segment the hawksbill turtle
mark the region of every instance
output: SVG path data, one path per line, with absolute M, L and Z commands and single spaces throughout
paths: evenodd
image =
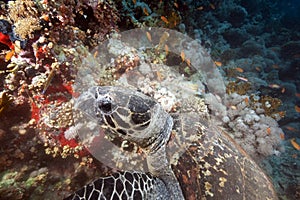
M 172 116 L 163 109 L 158 102 L 140 92 L 128 88 L 111 86 L 97 86 L 91 88 L 79 97 L 77 107 L 84 111 L 88 115 L 99 119 L 99 123 L 105 125 L 109 133 L 124 140 L 128 140 L 136 144 L 147 153 L 147 162 L 150 173 L 131 171 L 119 172 L 107 177 L 100 178 L 89 184 L 66 199 L 192 199 L 230 199 L 234 200 L 247 199 L 277 199 L 276 194 L 268 178 L 254 161 L 224 132 L 210 125 L 208 120 L 199 116 L 196 110 L 189 110 L 189 115 L 179 116 Z M 174 144 L 171 134 L 172 128 L 182 132 L 184 136 L 189 138 L 189 145 L 185 144 L 185 150 L 175 164 L 171 165 L 167 158 L 167 149 Z
M 81 90 L 81 94 L 75 101 L 74 106 L 80 119 L 77 128 L 87 124 L 80 132 L 84 135 L 82 139 L 88 141 L 88 146 L 95 135 L 89 134 L 90 130 L 96 130 L 97 133 L 102 132 L 117 144 L 129 143 L 138 147 L 137 153 L 142 149 L 147 170 L 134 170 L 135 168 L 140 169 L 138 161 L 133 162 L 133 170 L 123 170 L 106 177 L 99 178 L 65 199 L 165 199 L 228 199 L 233 200 L 248 199 L 278 199 L 271 182 L 260 167 L 247 154 L 225 131 L 219 127 L 217 121 L 211 117 L 199 91 L 190 90 L 190 80 L 199 78 L 198 70 L 194 70 L 187 79 L 182 74 L 182 70 L 157 63 L 148 64 L 147 58 L 139 60 L 139 65 L 124 71 L 123 75 L 118 77 L 119 83 L 107 86 L 77 87 Z M 154 53 L 158 53 L 163 45 L 174 46 L 195 46 L 192 42 L 182 39 L 178 40 L 178 35 L 169 36 L 173 33 L 168 30 L 168 44 L 166 40 L 166 30 L 160 31 L 156 29 L 155 32 L 159 35 Z M 211 60 L 207 54 L 197 47 L 198 52 L 190 53 L 200 55 L 201 59 L 192 60 L 193 65 L 202 66 L 202 70 L 215 69 Z M 82 74 L 86 74 L 89 78 L 100 66 L 93 61 L 92 65 L 97 67 L 82 70 Z M 212 80 L 208 87 L 215 84 L 214 72 L 209 71 L 204 78 Z M 109 51 L 109 46 L 116 51 L 126 50 L 126 45 L 118 49 L 109 43 L 105 49 Z M 143 31 L 141 35 L 146 36 L 152 35 L 152 40 L 156 39 L 152 30 Z M 168 98 L 158 97 L 153 90 L 162 92 Z M 168 107 L 171 99 L 180 104 L 172 107 Z M 81 83 L 90 82 L 88 78 L 81 78 Z M 137 55 L 140 59 L 145 56 L 135 52 L 133 58 Z M 134 40 L 131 33 L 127 35 L 130 41 Z M 219 89 L 215 89 L 214 93 L 220 95 Z M 125 55 L 132 53 L 131 47 Z M 172 93 L 161 91 L 165 88 Z M 202 85 L 202 92 L 207 87 Z M 173 39 L 180 42 L 176 45 Z M 187 54 L 181 56 L 182 61 Z M 97 124 L 102 128 L 99 132 Z M 138 36 L 136 40 L 143 41 Z M 106 154 L 102 150 L 99 154 Z M 97 85 L 93 81 L 91 85 Z M 176 52 L 180 54 L 181 50 Z

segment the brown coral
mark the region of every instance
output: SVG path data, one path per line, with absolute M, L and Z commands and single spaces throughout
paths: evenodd
M 240 95 L 244 95 L 246 94 L 249 89 L 250 91 L 251 85 L 249 82 L 241 82 L 235 81 L 237 82 L 229 82 L 226 88 L 226 92 L 227 94 L 231 94 L 235 92 L 236 93 Z
M 278 113 L 278 108 L 282 105 L 282 101 L 280 99 L 271 97 L 269 96 L 264 96 L 260 98 L 260 103 L 261 103 L 264 110 L 265 110 L 265 114 L 269 116 L 273 116 L 274 114 Z
M 107 1 L 82 1 L 78 2 L 72 1 L 61 0 L 59 1 L 49 1 L 47 7 L 52 8 L 56 8 L 57 12 L 52 14 L 50 21 L 54 24 L 50 28 L 50 34 L 54 40 L 52 42 L 56 43 L 69 44 L 73 43 L 78 40 L 78 32 L 80 32 L 80 39 L 84 39 L 83 41 L 87 46 L 93 47 L 97 45 L 101 41 L 105 40 L 110 32 L 117 29 L 117 22 L 119 21 L 118 12 L 115 8 L 113 4 Z

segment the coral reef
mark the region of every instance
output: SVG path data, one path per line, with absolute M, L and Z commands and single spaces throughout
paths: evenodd
M 218 115 L 216 124 L 221 126 L 269 173 L 282 199 L 299 199 L 299 161 L 300 151 L 295 148 L 295 144 L 300 144 L 299 135 L 300 131 L 299 114 L 300 98 L 299 65 L 300 46 L 298 2 L 294 0 L 282 1 L 212 0 L 198 1 L 184 0 L 168 1 L 112 0 L 53 1 L 14 0 L 16 1 L 0 1 L 0 140 L 2 147 L 0 154 L 1 170 L 0 197 L 7 199 L 53 199 L 62 198 L 75 188 L 81 187 L 83 183 L 96 176 L 107 175 L 111 171 L 89 155 L 76 134 L 77 127 L 71 119 L 71 100 L 80 90 L 74 83 L 75 74 L 87 63 L 93 63 L 96 67 L 81 72 L 88 74 L 86 82 L 94 80 L 97 85 L 114 84 L 125 72 L 136 78 L 134 72 L 139 67 L 141 73 L 156 71 L 139 85 L 143 92 L 156 98 L 166 110 L 173 112 L 185 104 L 178 101 L 177 93 L 166 90 L 166 85 L 160 85 L 173 73 L 145 63 L 146 58 L 152 63 L 169 65 L 181 73 L 182 77 L 195 81 L 192 85 L 180 79 L 167 86 L 179 90 L 186 90 L 192 94 L 205 97 L 206 106 L 200 107 L 202 112 Z M 206 91 L 219 95 L 223 88 L 223 81 L 214 77 L 207 77 L 209 84 L 215 85 L 215 92 L 200 83 L 203 79 L 204 74 L 195 74 L 197 70 L 190 65 L 196 52 L 190 51 L 171 53 L 165 43 L 172 38 L 166 37 L 156 49 L 142 54 L 114 41 L 108 48 L 109 56 L 114 55 L 114 60 L 106 61 L 106 56 L 94 51 L 90 58 L 85 55 L 108 38 L 118 37 L 115 33 L 135 27 L 156 26 L 174 29 L 194 37 L 211 55 L 223 76 L 226 87 L 227 98 L 221 99 L 213 95 L 205 95 Z M 150 45 L 158 39 L 153 35 L 145 37 Z M 132 84 L 132 78 L 118 80 Z M 109 63 L 101 69 L 102 63 Z M 98 62 L 93 61 L 95 57 L 99 58 Z M 183 46 L 190 44 L 182 41 Z
M 227 103 L 231 106 L 227 112 L 227 116 L 222 119 L 226 126 L 232 131 L 228 131 L 233 137 L 251 156 L 255 157 L 256 160 L 271 155 L 279 155 L 283 148 L 280 144 L 281 141 L 280 136 L 283 132 L 279 127 L 277 121 L 270 116 L 269 109 L 272 107 L 276 108 L 277 105 L 274 106 L 272 102 L 270 102 L 269 106 L 265 106 L 267 101 L 268 97 L 263 97 L 253 96 L 252 98 L 246 95 L 240 95 L 236 93 L 233 93 L 228 96 Z
M 69 129 L 73 123 L 70 119 L 71 109 L 69 102 L 74 94 L 72 90 L 72 85 L 77 66 L 80 61 L 79 52 L 83 53 L 105 39 L 112 32 L 117 31 L 118 13 L 112 2 L 102 1 L 98 3 L 94 1 L 83 1 L 79 3 L 71 1 L 9 1 L 6 5 L 1 2 L 1 6 L 7 9 L 1 10 L 0 31 L 1 52 L 0 85 L 1 90 L 0 103 L 0 137 L 3 149 L 0 154 L 1 162 L 1 182 L 0 197 L 7 199 L 31 199 L 62 198 L 68 194 L 71 189 L 70 185 L 76 187 L 83 181 L 99 172 L 89 171 L 94 165 L 103 170 L 105 176 L 106 170 L 101 165 L 92 159 L 78 141 L 78 136 L 72 137 Z M 57 166 L 66 166 L 63 169 Z

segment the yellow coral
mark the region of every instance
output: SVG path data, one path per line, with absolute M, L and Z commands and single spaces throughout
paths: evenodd
M 14 23 L 15 29 L 14 28 L 15 33 L 23 39 L 28 38 L 26 37 L 31 37 L 31 35 L 35 30 L 39 30 L 41 28 L 39 24 L 39 14 L 36 8 L 34 7 L 36 6 L 34 1 L 28 0 L 17 0 L 15 1 L 9 1 L 8 5 L 9 9 L 8 15 L 10 20 Z
M 29 0 L 17 0 L 15 1 L 10 1 L 8 2 L 9 12 L 9 17 L 13 22 L 17 22 L 20 19 L 24 18 L 33 17 L 39 13 L 35 7 L 35 3 L 33 1 Z
M 21 19 L 17 21 L 14 25 L 15 25 L 15 29 L 14 30 L 19 37 L 23 39 L 26 39 L 27 37 L 31 38 L 33 36 L 30 34 L 36 30 L 39 30 L 40 28 L 38 19 L 32 17 L 28 17 L 28 18 Z

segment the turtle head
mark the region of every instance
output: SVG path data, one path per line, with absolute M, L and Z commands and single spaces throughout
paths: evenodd
M 96 86 L 98 87 L 93 87 L 79 97 L 77 103 L 79 109 L 90 116 L 97 119 L 102 128 L 104 128 L 106 134 L 111 134 L 136 143 L 143 148 L 148 147 L 157 142 L 157 138 L 169 138 L 170 131 L 173 123 L 170 123 L 171 118 L 169 114 L 163 110 L 163 108 L 155 101 L 149 97 L 137 91 L 122 87 L 104 86 Z M 162 144 L 162 141 L 158 142 Z
M 156 102 L 152 100 L 146 96 L 141 97 L 141 96 L 134 93 L 134 91 L 125 88 L 113 87 L 97 87 L 95 93 L 95 111 L 96 115 L 100 118 L 104 125 L 118 133 L 125 136 L 132 135 L 137 132 L 141 132 L 145 130 L 149 125 L 151 121 L 152 109 Z

